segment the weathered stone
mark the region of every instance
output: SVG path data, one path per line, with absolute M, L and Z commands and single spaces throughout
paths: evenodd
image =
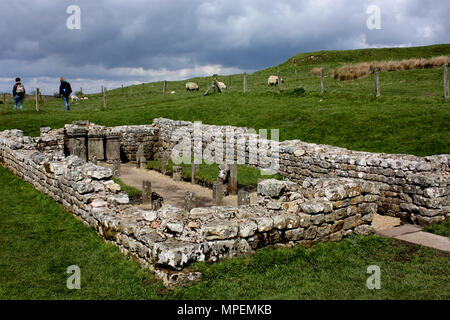
M 121 190 L 121 188 L 119 184 L 115 183 L 108 183 L 106 186 L 107 190 L 109 190 L 111 192 L 115 193 L 119 193 Z
M 311 216 L 306 214 L 301 214 L 299 215 L 300 219 L 300 226 L 304 228 L 308 228 L 311 224 Z
M 215 205 L 218 206 L 222 204 L 223 194 L 223 183 L 220 181 L 215 181 L 213 185 L 213 193 L 212 195 Z
M 230 173 L 228 181 L 228 193 L 231 194 L 237 194 L 238 183 L 237 170 L 237 164 L 234 163 L 229 165 L 230 171 Z
M 107 202 L 101 199 L 95 199 L 89 204 L 94 208 L 100 208 L 105 207 L 107 206 Z
M 336 221 L 331 227 L 331 233 L 333 233 L 337 232 L 341 230 L 344 224 L 344 221 L 342 220 L 338 220 L 340 221 Z
M 288 214 L 286 217 L 286 227 L 287 229 L 291 229 L 298 228 L 300 225 L 300 220 L 301 220 L 300 216 L 294 215 L 292 214 Z
M 129 203 L 129 199 L 128 194 L 124 193 L 121 193 L 113 195 L 108 198 L 108 202 L 112 202 L 111 203 L 120 205 L 121 204 L 127 204 Z
M 91 159 L 94 157 L 98 160 L 100 161 L 104 161 L 105 159 L 104 141 L 104 137 L 103 134 L 99 133 L 89 133 L 88 136 L 88 158 Z
M 273 221 L 273 224 L 274 228 L 282 230 L 282 229 L 286 229 L 287 225 L 287 217 L 284 215 L 276 215 L 272 217 Z
M 341 241 L 343 237 L 343 235 L 342 231 L 337 231 L 339 232 L 335 232 L 329 235 L 328 239 L 330 240 L 328 241 L 333 241 L 338 242 L 336 241 Z
M 113 160 L 112 175 L 112 176 L 116 178 L 120 178 L 121 174 L 121 165 L 120 161 L 116 160 L 114 162 Z
M 190 212 L 196 205 L 196 197 L 195 193 L 191 192 L 185 192 L 184 201 L 184 208 L 186 212 Z
M 235 222 L 223 221 L 214 221 L 204 226 L 203 231 L 203 235 L 207 240 L 230 239 L 236 237 L 238 233 L 238 226 Z
M 245 206 L 250 205 L 250 194 L 246 191 L 241 189 L 241 190 L 238 191 L 238 206 Z
M 369 235 L 374 233 L 374 228 L 372 226 L 366 225 L 360 225 L 354 229 L 354 233 L 358 235 Z
M 182 179 L 182 167 L 180 166 L 173 166 L 173 180 L 176 181 L 181 181 Z
M 254 235 L 258 229 L 258 226 L 255 222 L 251 221 L 247 221 L 239 224 L 239 236 L 246 238 Z
M 141 213 L 143 217 L 143 219 L 149 222 L 152 222 L 157 220 L 157 212 L 155 211 L 140 210 Z
M 265 179 L 267 180 L 262 180 L 258 182 L 257 189 L 258 194 L 270 197 L 275 198 L 280 196 L 282 191 L 285 187 L 285 182 L 274 179 Z
M 317 238 L 322 239 L 329 235 L 331 231 L 331 227 L 327 224 L 321 225 L 323 226 L 318 227 L 317 232 Z
M 115 161 L 120 161 L 121 157 L 120 156 L 120 138 L 118 134 L 114 133 L 108 133 L 106 136 L 106 151 L 105 149 L 106 160 L 108 163 L 112 163 Z
M 176 233 L 182 233 L 184 229 L 184 223 L 182 222 L 170 222 L 168 223 L 167 223 L 166 227 L 168 231 Z
M 305 230 L 302 228 L 296 228 L 298 229 L 294 229 L 285 231 L 285 235 L 287 240 L 290 241 L 297 241 L 305 238 Z
M 142 201 L 144 205 L 149 204 L 152 202 L 152 189 L 151 182 L 147 180 L 144 180 L 142 183 L 143 192 L 142 193 Z
M 269 231 L 273 229 L 273 219 L 268 217 L 263 217 L 255 220 L 258 226 L 258 231 L 261 232 L 265 232 Z
M 94 166 L 96 167 L 90 168 L 85 172 L 86 176 L 87 176 L 97 180 L 102 180 L 109 179 L 112 177 L 112 173 L 111 169 L 103 167 L 98 166 Z
M 315 201 L 306 202 L 300 204 L 300 208 L 304 213 L 309 214 L 328 213 L 332 211 L 332 203 L 328 201 L 315 200 Z
M 308 228 L 305 232 L 305 239 L 314 239 L 316 237 L 317 231 L 317 226 L 312 226 Z
M 345 230 L 359 226 L 362 222 L 362 218 L 361 214 L 360 214 L 353 216 L 349 217 L 344 220 L 343 230 Z
M 311 215 L 311 220 L 312 224 L 316 225 L 320 225 L 325 220 L 324 218 L 324 214 L 319 214 L 317 215 Z
M 275 210 L 280 210 L 281 208 L 281 203 L 278 201 L 269 201 L 266 206 L 267 206 L 268 209 Z

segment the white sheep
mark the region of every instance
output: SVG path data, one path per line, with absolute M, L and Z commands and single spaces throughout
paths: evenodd
M 226 89 L 227 89 L 227 86 L 222 82 L 218 82 L 218 85 L 221 90 Z
M 272 75 L 268 78 L 268 84 L 269 86 L 278 85 L 278 76 Z M 284 81 L 281 77 L 281 83 L 285 82 Z
M 187 82 L 186 85 L 186 91 L 199 91 L 199 87 L 196 83 L 192 82 Z
M 72 103 L 75 99 L 75 101 L 79 101 L 80 100 L 79 97 L 78 97 L 75 95 L 71 95 L 70 98 Z
M 83 97 L 81 98 L 79 99 L 81 100 L 88 100 L 88 97 Z

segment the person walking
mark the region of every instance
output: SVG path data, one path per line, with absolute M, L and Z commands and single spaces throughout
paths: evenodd
M 15 83 L 13 87 L 14 108 L 15 112 L 17 109 L 17 103 L 19 103 L 20 110 L 23 110 L 22 103 L 25 96 L 25 87 L 21 83 L 21 79 L 17 77 L 15 80 Z
M 70 111 L 69 97 L 72 92 L 72 90 L 69 82 L 65 81 L 65 80 L 62 76 L 60 79 L 60 84 L 59 93 L 62 97 L 66 107 L 66 111 Z

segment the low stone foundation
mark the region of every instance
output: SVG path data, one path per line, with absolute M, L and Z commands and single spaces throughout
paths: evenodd
M 150 158 L 167 151 L 160 133 L 165 132 L 159 119 L 156 126 L 130 126 L 107 128 L 84 122 L 77 122 L 62 129 L 41 128 L 41 137 L 26 137 L 21 130 L 0 131 L 0 163 L 16 175 L 63 205 L 66 209 L 98 232 L 104 239 L 118 245 L 121 251 L 153 270 L 167 285 L 184 283 L 202 278 L 197 272 L 186 271 L 189 264 L 196 261 L 215 261 L 250 253 L 259 248 L 276 245 L 309 247 L 319 241 L 338 241 L 352 233 L 366 235 L 373 233 L 371 224 L 374 212 L 384 212 L 386 206 L 396 206 L 395 216 L 407 214 L 413 221 L 427 223 L 437 222 L 449 217 L 448 156 L 431 157 L 424 160 L 414 157 L 396 161 L 385 156 L 365 156 L 358 161 L 344 154 L 313 150 L 311 144 L 303 150 L 291 142 L 282 143 L 281 171 L 293 181 L 263 180 L 258 183 L 258 204 L 232 207 L 216 206 L 186 210 L 167 205 L 155 210 L 131 205 L 127 194 L 113 181 L 110 169 L 86 161 L 91 156 L 116 161 L 118 156 L 131 161 L 140 144 L 146 144 L 145 154 Z M 297 169 L 306 165 L 310 165 L 312 178 L 304 176 L 307 169 Z M 320 168 L 316 165 L 314 161 L 320 161 Z

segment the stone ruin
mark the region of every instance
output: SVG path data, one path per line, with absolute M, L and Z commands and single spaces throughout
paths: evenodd
M 306 248 L 319 241 L 338 241 L 352 233 L 366 235 L 373 233 L 371 224 L 374 213 L 399 217 L 404 221 L 425 225 L 442 221 L 450 217 L 449 155 L 440 155 L 422 158 L 406 155 L 394 155 L 359 152 L 328 146 L 310 144 L 295 140 L 280 143 L 280 173 L 286 180 L 280 181 L 272 179 L 259 181 L 257 188 L 258 197 L 256 205 L 249 205 L 248 194 L 239 190 L 239 204 L 234 207 L 223 206 L 199 207 L 192 205 L 195 195 L 186 194 L 187 209 L 164 205 L 163 199 L 158 198 L 159 204 L 145 207 L 131 204 L 128 196 L 112 179 L 114 171 L 104 166 L 96 165 L 97 161 L 116 164 L 120 162 L 135 161 L 141 165 L 148 159 L 166 159 L 177 141 L 179 132 L 192 133 L 194 123 L 159 118 L 154 120 L 153 125 L 108 127 L 100 126 L 84 121 L 78 121 L 59 129 L 41 128 L 41 137 L 27 137 L 19 130 L 0 131 L 0 163 L 16 175 L 61 204 L 85 224 L 95 229 L 104 239 L 117 245 L 123 253 L 129 255 L 153 271 L 167 286 L 184 284 L 201 278 L 200 273 L 189 270 L 189 264 L 196 261 L 218 261 L 225 258 L 247 254 L 261 247 L 302 245 Z M 247 140 L 253 135 L 245 128 L 235 128 L 237 148 L 248 148 L 247 144 L 237 144 L 239 137 Z M 202 125 L 206 132 L 224 132 L 234 127 Z

